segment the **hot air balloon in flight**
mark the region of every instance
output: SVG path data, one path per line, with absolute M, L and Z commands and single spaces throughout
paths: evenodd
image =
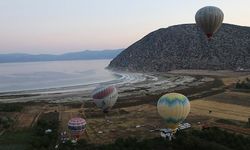
M 170 129 L 174 132 L 176 131 L 180 123 L 182 123 L 190 112 L 190 105 L 189 101 L 187 97 L 181 94 L 177 93 L 170 93 L 164 95 L 158 100 L 157 107 L 158 112 L 161 117 L 165 120 L 166 126 L 166 127 Z
M 217 7 L 213 6 L 207 6 L 198 10 L 195 16 L 195 20 L 197 25 L 201 28 L 206 35 L 208 39 L 212 39 L 211 38 L 215 32 L 219 29 L 222 24 L 224 18 L 224 14 L 223 14 L 222 10 Z
M 71 134 L 71 135 L 73 138 L 78 139 L 83 133 L 86 128 L 86 121 L 82 118 L 76 117 L 78 118 L 71 118 L 68 122 L 68 129 L 70 130 Z
M 108 113 L 109 111 L 116 102 L 118 97 L 118 93 L 116 87 L 112 85 L 107 85 L 109 86 L 101 86 L 95 89 L 92 93 L 92 97 L 94 101 L 94 102 L 97 106 L 98 108 L 103 109 L 101 110 L 105 113 Z

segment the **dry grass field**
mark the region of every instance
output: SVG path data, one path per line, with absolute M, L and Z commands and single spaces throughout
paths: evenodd
M 7 115 L 17 119 L 14 129 L 19 129 L 32 127 L 42 113 L 57 111 L 59 114 L 60 132 L 67 131 L 68 133 L 67 124 L 70 118 L 80 116 L 87 120 L 87 129 L 83 136 L 81 137 L 91 143 L 108 143 L 112 142 L 118 138 L 135 137 L 141 139 L 161 136 L 156 132 L 150 132 L 151 129 L 164 128 L 165 126 L 164 122 L 160 117 L 157 112 L 155 103 L 158 95 L 134 100 L 128 97 L 122 98 L 106 117 L 92 102 L 74 104 L 70 103 L 66 104 L 54 104 L 42 103 L 31 105 L 26 105 L 24 109 L 20 112 L 5 112 L 7 113 L 0 112 L 0 115 Z M 244 134 L 250 134 L 250 129 L 244 127 L 244 126 L 250 117 L 250 92 L 240 92 L 231 89 L 232 84 L 236 82 L 240 79 L 243 79 L 250 76 L 245 73 L 238 73 L 231 75 L 233 73 L 221 72 L 210 72 L 210 76 L 216 76 L 223 81 L 225 89 L 227 89 L 218 94 L 201 96 L 202 98 L 195 99 L 191 101 L 191 112 L 185 121 L 191 123 L 194 128 L 198 128 L 201 126 L 197 123 L 208 123 L 213 126 L 216 126 L 223 129 Z M 228 124 L 224 122 L 218 122 L 218 120 L 229 120 L 235 122 L 234 124 Z M 202 71 L 197 73 L 194 70 L 193 74 L 200 75 L 207 73 Z M 192 88 L 187 90 L 187 92 L 196 89 Z M 194 90 L 194 94 L 198 93 Z M 107 118 L 109 122 L 106 121 Z
M 83 136 L 81 137 L 91 143 L 109 143 L 114 141 L 114 139 L 134 136 L 141 139 L 159 136 L 159 132 L 150 132 L 151 129 L 164 128 L 165 126 L 163 121 L 159 116 L 156 109 L 156 105 L 147 101 L 145 104 L 132 105 L 128 105 L 123 101 L 118 108 L 113 108 L 109 114 L 105 117 L 101 110 L 100 110 L 93 105 L 84 107 L 82 103 L 72 105 L 70 104 L 50 104 L 42 103 L 38 105 L 27 105 L 20 113 L 10 113 L 8 114 L 17 117 L 17 122 L 15 126 L 17 129 L 30 127 L 35 124 L 40 114 L 55 111 L 59 111 L 60 130 L 61 132 L 66 131 L 70 133 L 67 128 L 67 124 L 70 118 L 79 116 L 85 118 L 87 122 L 87 129 Z M 245 129 L 236 125 L 231 125 L 220 123 L 216 123 L 216 120 L 222 119 L 226 119 L 241 122 L 247 122 L 250 115 L 250 93 L 238 92 L 228 90 L 222 93 L 194 100 L 191 101 L 191 111 L 186 121 L 192 124 L 193 127 L 199 127 L 198 122 L 212 124 L 221 128 L 235 132 L 245 133 L 250 132 L 249 129 Z M 111 120 L 107 123 L 106 119 Z M 132 103 L 130 100 L 128 103 Z
M 235 120 L 247 122 L 250 117 L 250 93 L 237 92 L 231 91 L 226 91 L 226 92 L 207 97 L 206 97 L 192 101 L 191 102 L 191 112 L 197 114 L 208 116 L 211 116 L 219 118 Z M 209 110 L 213 112 L 209 114 Z
M 59 111 L 60 130 L 61 132 L 65 131 L 69 132 L 67 128 L 67 123 L 71 117 L 81 116 L 87 120 L 87 129 L 83 136 L 81 137 L 91 143 L 109 143 L 118 138 L 135 137 L 141 139 L 160 136 L 158 132 L 150 132 L 151 129 L 164 128 L 165 126 L 163 120 L 159 116 L 156 109 L 156 106 L 152 104 L 142 104 L 135 106 L 129 106 L 112 109 L 110 113 L 106 117 L 96 106 L 84 108 L 79 102 L 79 107 L 72 107 L 60 104 L 44 104 L 32 106 L 26 106 L 22 113 L 14 114 L 18 116 L 18 120 L 15 128 L 24 128 L 31 127 L 36 121 L 40 114 L 52 111 Z M 239 96 L 237 104 L 227 102 L 227 96 L 241 94 L 239 93 L 234 93 L 226 92 L 223 93 L 203 98 L 191 101 L 191 112 L 186 121 L 192 124 L 193 127 L 198 127 L 197 122 L 208 122 L 212 120 L 212 123 L 219 119 L 228 119 L 242 122 L 246 122 L 250 115 L 250 107 L 245 105 L 248 95 L 246 95 L 241 98 Z M 241 127 L 219 124 L 213 124 L 216 126 L 235 132 L 239 131 Z M 243 132 L 250 132 L 249 129 Z M 212 113 L 207 112 L 211 109 Z M 106 119 L 111 120 L 107 123 Z
M 214 101 L 200 100 L 195 100 L 191 102 L 191 112 L 194 114 L 205 116 L 208 116 L 217 118 L 235 120 L 240 121 L 247 122 L 249 117 L 250 117 L 250 107 L 244 106 L 239 106 L 239 105 L 223 103 Z M 208 112 L 211 111 L 211 113 Z
M 18 117 L 17 124 L 17 128 L 28 128 L 34 125 L 39 117 L 40 115 L 43 111 L 45 107 L 46 106 L 41 107 L 36 105 L 32 106 L 29 106 L 24 108 L 24 109 L 20 114 Z
M 159 136 L 159 132 L 150 132 L 150 129 L 154 129 L 158 127 L 165 127 L 161 119 L 158 115 L 156 111 L 156 107 L 152 105 L 148 104 L 144 104 L 138 106 L 122 108 L 118 109 L 112 110 L 112 112 L 105 117 L 104 115 L 99 115 L 95 116 L 96 112 L 94 111 L 88 112 L 85 114 L 89 117 L 92 113 L 92 117 L 86 119 L 88 123 L 87 131 L 88 137 L 89 142 L 94 143 L 108 143 L 113 141 L 118 138 L 132 137 L 136 137 L 140 139 L 152 137 Z M 102 113 L 102 112 L 97 110 L 97 112 Z M 110 121 L 108 123 L 106 119 Z M 108 138 L 102 138 L 106 136 Z

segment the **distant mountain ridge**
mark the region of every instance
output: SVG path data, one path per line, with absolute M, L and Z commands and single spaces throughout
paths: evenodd
M 50 61 L 69 60 L 82 60 L 101 59 L 112 59 L 118 55 L 124 49 L 116 49 L 114 50 L 103 50 L 97 51 L 87 50 L 78 52 L 74 52 L 57 55 L 49 54 L 27 54 L 23 53 L 5 54 L 0 54 L 0 63 L 19 62 L 29 62 L 46 61 Z
M 215 34 L 211 41 L 207 40 L 204 33 L 194 24 L 182 24 L 160 29 L 150 33 L 124 50 L 115 58 L 111 62 L 108 68 L 119 70 L 138 71 L 149 72 L 153 71 L 158 72 L 163 72 L 178 69 L 191 69 L 226 70 L 237 70 L 237 68 L 250 69 L 250 27 L 247 27 L 229 24 L 223 24 L 216 34 Z

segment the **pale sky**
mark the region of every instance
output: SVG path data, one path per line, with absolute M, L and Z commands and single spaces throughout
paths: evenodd
M 224 23 L 228 23 L 246 26 L 250 26 L 250 0 L 0 0 L 0 53 L 30 53 L 34 54 L 45 53 L 61 53 L 85 50 L 95 50 L 108 49 L 125 48 L 140 39 L 147 34 L 159 28 L 165 28 L 172 25 L 190 23 L 195 23 L 194 16 L 196 11 L 202 7 L 210 5 L 220 7 L 224 13 Z

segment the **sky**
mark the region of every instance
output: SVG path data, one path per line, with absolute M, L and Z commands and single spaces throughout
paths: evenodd
M 222 9 L 224 13 L 224 23 L 228 23 L 246 26 L 250 26 L 250 0 L 0 0 L 0 54 L 7 53 L 24 53 L 39 54 L 43 53 L 58 54 L 69 52 L 85 50 L 98 50 L 109 49 L 126 48 L 149 33 L 155 30 L 178 24 L 193 23 L 195 22 L 194 16 L 197 10 L 205 6 L 216 6 Z

